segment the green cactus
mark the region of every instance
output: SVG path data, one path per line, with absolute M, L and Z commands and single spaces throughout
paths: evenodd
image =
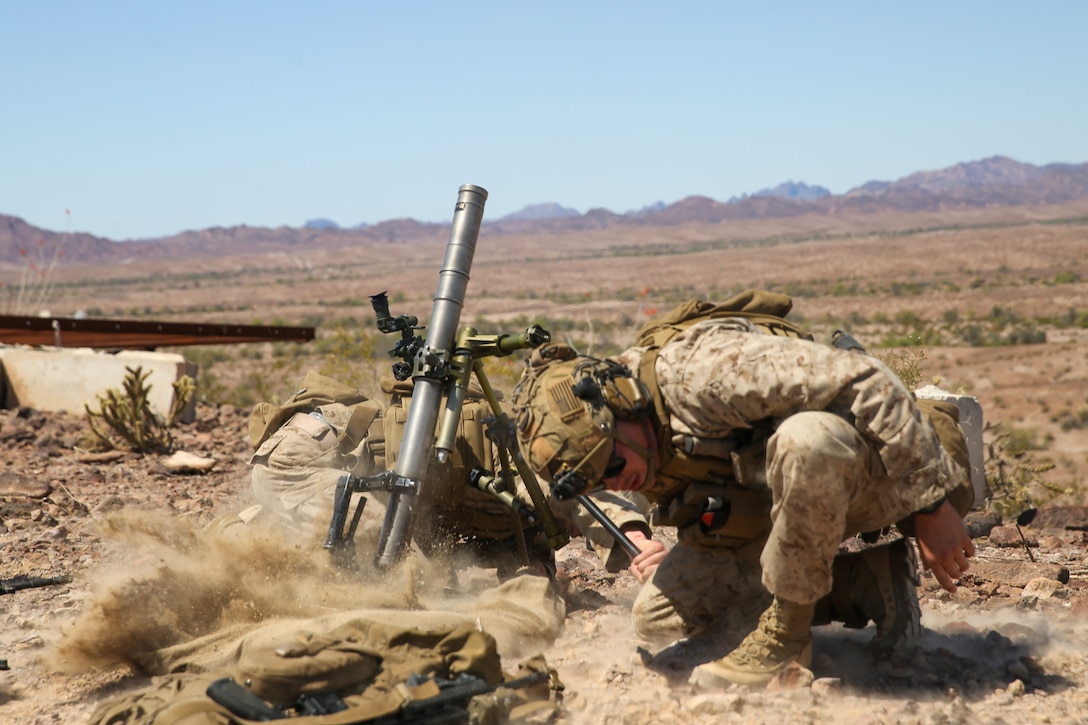
M 165 417 L 152 408 L 148 397 L 152 387 L 146 382 L 151 372 L 144 372 L 140 365 L 134 368 L 126 366 L 126 375 L 123 381 L 123 390 L 110 389 L 98 397 L 98 410 L 93 410 L 89 404 L 85 404 L 90 430 L 96 440 L 106 449 L 126 448 L 141 453 L 168 453 L 174 451 L 174 441 L 170 430 L 191 399 L 195 389 L 195 381 L 188 375 L 183 376 L 172 384 L 174 392 L 171 408 Z

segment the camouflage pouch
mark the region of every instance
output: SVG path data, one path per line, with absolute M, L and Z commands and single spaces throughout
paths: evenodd
M 353 627 L 341 627 L 323 634 L 304 632 L 298 634 L 295 642 L 279 646 L 268 645 L 242 649 L 237 663 L 235 680 L 247 683 L 251 691 L 266 701 L 283 705 L 293 703 L 300 695 L 336 691 L 368 681 L 381 665 L 382 655 L 359 641 L 358 629 Z

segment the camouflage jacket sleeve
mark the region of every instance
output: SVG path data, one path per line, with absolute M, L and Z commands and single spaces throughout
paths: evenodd
M 872 442 L 890 478 L 914 489 L 906 498 L 932 501 L 957 484 L 962 473 L 942 449 L 934 431 L 899 378 L 876 358 L 803 340 L 763 334 L 746 320 L 737 318 L 698 323 L 661 348 L 654 371 L 674 432 L 699 438 L 720 439 L 762 420 L 778 421 L 801 411 L 824 411 L 836 413 L 851 421 L 860 433 Z

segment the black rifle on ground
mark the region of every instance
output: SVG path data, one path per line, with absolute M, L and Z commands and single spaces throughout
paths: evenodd
M 65 584 L 72 582 L 72 576 L 62 575 L 55 577 L 37 577 L 21 576 L 5 580 L 0 580 L 0 595 L 8 595 L 21 590 Z M 6 659 L 0 659 L 0 671 L 10 670 Z
M 62 575 L 55 577 L 37 577 L 21 576 L 5 580 L 0 580 L 0 595 L 6 595 L 26 589 L 37 588 L 64 584 L 72 582 L 72 577 L 67 575 Z
M 468 710 L 471 698 L 503 688 L 515 690 L 549 681 L 548 672 L 536 672 L 514 680 L 503 682 L 496 686 L 489 685 L 485 680 L 464 673 L 449 681 L 414 674 L 405 684 L 411 691 L 433 683 L 429 690 L 438 692 L 428 697 L 408 700 L 396 711 L 375 716 L 363 715 L 357 720 L 342 716 L 337 721 L 354 725 L 394 725 L 398 723 L 416 725 L 467 725 L 470 721 Z M 263 722 L 287 719 L 300 716 L 342 713 L 350 709 L 348 704 L 334 693 L 322 693 L 314 695 L 301 695 L 296 703 L 286 706 L 278 706 L 270 704 L 232 678 L 222 678 L 211 683 L 206 690 L 207 696 L 235 715 L 253 721 Z

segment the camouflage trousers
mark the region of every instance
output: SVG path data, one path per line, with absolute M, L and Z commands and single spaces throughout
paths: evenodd
M 850 423 L 837 415 L 821 412 L 805 412 L 788 417 L 770 438 L 767 447 L 767 480 L 772 492 L 771 529 L 760 558 L 763 585 L 777 597 L 794 603 L 813 603 L 831 591 L 833 562 L 843 540 L 856 533 L 880 530 L 910 515 L 911 511 L 905 510 L 894 481 L 889 480 L 874 448 Z
M 712 546 L 680 539 L 641 590 L 632 609 L 636 630 L 642 638 L 661 643 L 712 629 L 728 637 L 730 632 L 742 637 L 753 629 L 774 595 L 800 603 L 817 602 L 816 625 L 838 620 L 856 628 L 875 621 L 879 646 L 897 647 L 916 636 L 920 630 L 917 596 L 917 565 L 911 541 L 900 538 L 885 539 L 874 547 L 849 547 L 842 545 L 849 534 L 882 529 L 910 513 L 900 511 L 901 504 L 869 444 L 843 419 L 827 413 L 803 413 L 787 419 L 767 443 L 767 474 L 774 501 L 769 534 L 740 546 Z

